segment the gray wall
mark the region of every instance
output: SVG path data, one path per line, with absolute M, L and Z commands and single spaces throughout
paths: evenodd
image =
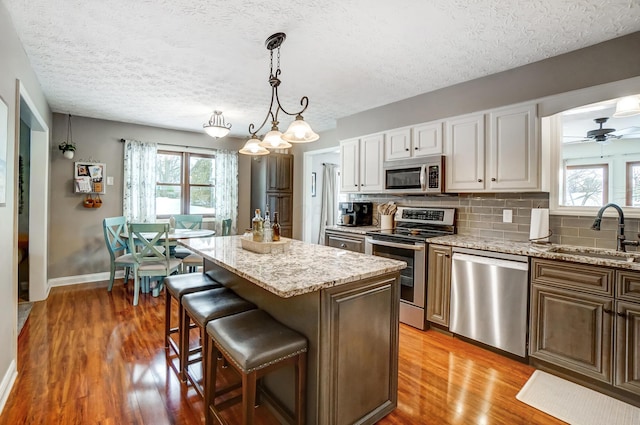
M 48 270 L 50 279 L 87 275 L 109 271 L 109 258 L 102 231 L 102 218 L 122 215 L 123 175 L 123 159 L 124 145 L 119 139 L 133 139 L 164 144 L 205 148 L 220 148 L 236 150 L 242 146 L 243 140 L 228 138 L 215 140 L 204 133 L 187 132 L 76 116 L 72 116 L 72 136 L 77 148 L 73 161 L 64 158 L 56 146 L 67 138 L 67 116 L 55 113 L 53 117 L 53 127 L 51 145 L 50 217 Z M 103 205 L 98 209 L 89 209 L 82 206 L 83 195 L 75 194 L 73 188 L 74 162 L 80 160 L 106 163 L 106 175 L 114 177 L 114 185 L 106 187 L 106 194 L 102 195 Z M 242 213 L 249 210 L 250 176 L 250 158 L 239 154 L 239 230 L 248 226 L 248 214 Z
M 338 145 L 340 140 L 430 121 L 561 94 L 576 90 L 640 76 L 640 31 L 626 36 L 517 68 L 431 92 L 339 119 L 336 130 L 322 134 L 319 142 L 293 147 L 296 157 L 295 181 L 302 183 L 302 152 Z M 294 237 L 302 238 L 302 189 L 294 188 Z M 563 217 L 556 217 L 552 222 L 562 221 Z
M 11 376 L 16 370 L 17 346 L 17 248 L 17 204 L 15 200 L 18 156 L 19 100 L 16 95 L 16 80 L 20 80 L 26 89 L 39 112 L 49 126 L 51 121 L 51 113 L 34 73 L 6 9 L 0 1 L 0 97 L 8 107 L 7 183 L 6 205 L 0 207 L 0 252 L 5 254 L 0 256 L 0 347 L 0 383 L 11 383 Z M 10 388 L 0 386 L 0 401 Z

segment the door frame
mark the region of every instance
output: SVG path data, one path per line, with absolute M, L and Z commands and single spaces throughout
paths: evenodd
M 335 152 L 340 146 L 335 146 L 311 151 L 303 152 L 303 209 L 304 213 L 302 217 L 302 226 L 303 230 L 302 235 L 302 240 L 309 243 L 317 243 L 317 240 L 312 239 L 314 235 L 311 235 L 311 219 L 312 215 L 311 206 L 311 171 L 313 163 L 313 157 L 317 155 Z M 322 178 L 322 176 L 317 176 L 317 178 Z
M 49 163 L 50 155 L 49 138 L 50 132 L 49 128 L 25 87 L 20 80 L 16 80 L 16 123 L 15 152 L 19 152 L 19 130 L 20 118 L 28 123 L 31 131 L 30 138 L 30 178 L 29 205 L 29 302 L 45 300 L 50 290 L 47 271 L 48 263 L 48 227 Z M 18 201 L 19 191 L 14 190 L 14 241 L 17 246 L 18 218 Z M 18 170 L 19 154 L 15 154 L 15 170 Z M 17 282 L 17 263 L 15 273 Z

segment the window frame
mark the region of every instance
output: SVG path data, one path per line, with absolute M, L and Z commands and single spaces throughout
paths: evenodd
M 630 161 L 626 162 L 626 167 L 625 190 L 625 206 L 629 207 L 633 207 L 633 188 L 632 169 L 635 167 L 640 167 L 640 160 L 638 161 Z
M 161 183 L 156 180 L 156 186 L 179 187 L 181 195 L 180 200 L 180 210 L 179 214 L 191 214 L 190 209 L 191 187 L 211 187 L 214 191 L 217 183 L 209 184 L 194 184 L 190 183 L 190 161 L 192 157 L 201 158 L 208 158 L 213 160 L 215 165 L 216 155 L 212 153 L 194 152 L 176 150 L 158 149 L 156 154 L 180 156 L 180 183 Z M 156 211 L 156 217 L 160 219 L 168 219 L 173 214 L 158 214 Z M 216 214 L 209 214 L 197 213 L 206 218 L 215 218 Z
M 601 206 L 606 205 L 609 201 L 609 163 L 596 163 L 565 165 L 563 176 L 563 204 L 566 205 L 567 199 L 567 179 L 568 175 L 567 171 L 575 169 L 602 169 L 603 178 L 602 187 L 603 187 L 602 194 L 602 202 Z

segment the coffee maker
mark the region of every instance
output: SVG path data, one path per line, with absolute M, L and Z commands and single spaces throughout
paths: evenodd
M 339 202 L 338 219 L 337 225 L 344 226 L 368 226 L 372 225 L 373 211 L 373 206 L 372 202 Z

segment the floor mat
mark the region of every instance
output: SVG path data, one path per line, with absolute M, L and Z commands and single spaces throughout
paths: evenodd
M 33 303 L 27 302 L 18 302 L 18 335 L 19 335 L 26 321 L 33 306 Z
M 547 373 L 536 370 L 517 395 L 517 399 L 533 407 L 572 425 L 640 425 L 640 409 L 631 405 Z

